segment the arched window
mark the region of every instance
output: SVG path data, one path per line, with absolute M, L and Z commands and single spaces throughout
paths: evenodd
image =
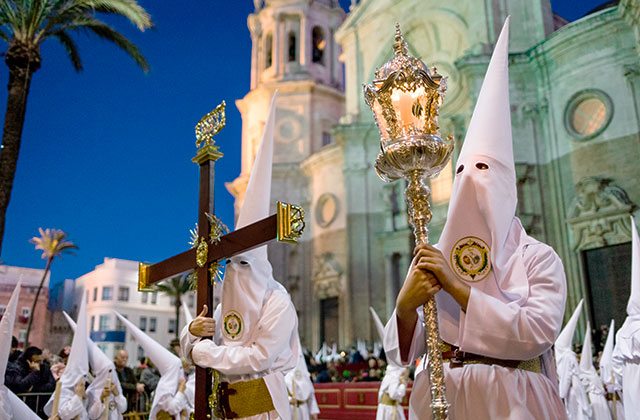
M 272 66 L 273 60 L 273 37 L 271 33 L 270 33 L 266 35 L 265 44 L 265 68 L 268 68 Z
M 288 60 L 289 62 L 293 62 L 297 60 L 297 47 L 296 36 L 294 32 L 290 32 L 288 36 Z
M 327 43 L 325 37 L 324 32 L 321 27 L 317 26 L 312 29 L 312 61 L 315 63 L 324 64 L 324 53 Z
M 402 284 L 402 269 L 401 267 L 402 257 L 400 253 L 393 253 L 391 257 L 391 266 L 392 276 L 391 283 L 392 291 L 392 296 L 397 296 L 401 288 Z

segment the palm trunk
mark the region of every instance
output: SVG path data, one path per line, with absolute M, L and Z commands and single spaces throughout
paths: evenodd
M 27 99 L 33 73 L 39 68 L 40 60 L 38 51 L 27 49 L 13 42 L 9 48 L 5 60 L 9 68 L 8 95 L 3 132 L 2 145 L 0 149 L 0 255 L 2 248 L 2 242 L 4 234 L 6 214 L 9 203 L 15 175 L 26 111 Z
M 175 309 L 176 311 L 176 319 L 175 334 L 175 338 L 179 340 L 179 322 L 180 314 L 181 300 L 181 296 L 177 294 L 176 299 Z
M 32 325 L 32 322 L 34 318 L 36 306 L 45 280 L 50 269 L 51 264 L 53 260 L 53 257 L 48 257 L 46 265 L 45 270 L 36 293 L 36 295 L 32 305 L 30 315 L 26 332 L 25 345 L 26 349 L 29 345 L 29 337 Z

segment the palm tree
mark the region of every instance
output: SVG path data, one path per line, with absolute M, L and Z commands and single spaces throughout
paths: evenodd
M 188 274 L 183 274 L 172 278 L 167 281 L 157 285 L 157 290 L 168 295 L 174 299 L 176 319 L 175 338 L 179 339 L 179 330 L 180 309 L 182 302 L 182 296 L 192 290 L 193 290 L 191 281 Z
M 40 47 L 45 40 L 55 38 L 61 43 L 70 59 L 75 70 L 82 71 L 82 64 L 76 43 L 70 34 L 81 32 L 92 33 L 102 39 L 112 42 L 127 53 L 144 71 L 148 71 L 148 64 L 135 45 L 124 36 L 98 18 L 97 13 L 122 16 L 129 20 L 141 31 L 151 26 L 150 15 L 134 0 L 0 0 L 0 40 L 7 42 L 7 49 L 4 54 L 5 62 L 9 69 L 8 94 L 0 157 L 0 252 L 4 233 L 6 212 L 9 204 L 18 158 L 26 110 L 27 98 L 33 73 L 39 69 L 41 64 Z
M 42 250 L 42 258 L 47 260 L 44 272 L 37 290 L 35 298 L 32 305 L 26 333 L 25 344 L 25 349 L 29 344 L 29 337 L 31 328 L 35 313 L 36 307 L 43 284 L 50 270 L 53 260 L 64 253 L 78 248 L 73 242 L 66 240 L 66 234 L 64 231 L 55 229 L 45 229 L 39 228 L 40 236 L 33 237 L 30 242 L 34 244 L 36 250 Z

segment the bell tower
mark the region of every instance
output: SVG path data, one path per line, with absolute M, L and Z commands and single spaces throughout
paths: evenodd
M 345 13 L 336 0 L 254 0 L 255 12 L 248 17 L 248 26 L 252 41 L 251 79 L 250 90 L 244 97 L 236 102 L 243 118 L 241 175 L 226 186 L 236 198 L 236 213 L 241 204 L 267 115 L 271 96 L 278 89 L 274 155 L 274 175 L 272 194 L 274 200 L 288 200 L 300 202 L 303 197 L 289 195 L 293 192 L 301 193 L 301 179 L 274 179 L 280 175 L 293 175 L 302 161 L 323 147 L 334 142 L 330 131 L 343 114 L 344 104 L 343 65 L 339 62 L 340 50 L 334 39 L 334 33 L 345 18 Z
M 269 248 L 269 257 L 272 264 L 274 277 L 288 289 L 300 316 L 300 331 L 310 331 L 314 321 L 317 328 L 318 320 L 307 314 L 307 308 L 318 306 L 318 301 L 314 300 L 311 282 L 315 242 L 312 206 L 316 201 L 315 192 L 318 182 L 330 182 L 317 170 L 308 168 L 310 161 L 325 160 L 324 156 L 336 146 L 332 133 L 333 128 L 344 114 L 344 86 L 343 65 L 340 61 L 341 50 L 333 36 L 346 17 L 337 0 L 254 0 L 255 11 L 247 17 L 252 43 L 250 92 L 235 102 L 242 115 L 242 141 L 241 174 L 226 187 L 235 196 L 236 215 L 242 204 L 249 176 L 261 138 L 272 95 L 277 90 L 274 142 L 274 161 L 271 197 L 273 204 L 278 200 L 302 205 L 306 212 L 307 227 L 299 245 L 291 249 L 275 246 Z M 338 167 L 331 171 L 341 173 L 342 168 Z M 302 338 L 303 342 L 310 340 L 308 336 Z

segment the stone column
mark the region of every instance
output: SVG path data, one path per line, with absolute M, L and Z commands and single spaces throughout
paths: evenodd
M 305 15 L 301 13 L 300 17 L 299 34 L 299 46 L 298 50 L 299 54 L 299 62 L 301 67 L 306 67 L 307 61 L 307 54 L 308 48 L 307 41 L 308 43 L 307 24 L 307 19 Z
M 393 269 L 392 254 L 385 254 L 384 258 L 385 276 L 385 301 L 386 311 L 389 315 L 395 307 L 396 296 L 394 296 L 393 279 Z M 384 314 L 380 315 L 384 318 Z

